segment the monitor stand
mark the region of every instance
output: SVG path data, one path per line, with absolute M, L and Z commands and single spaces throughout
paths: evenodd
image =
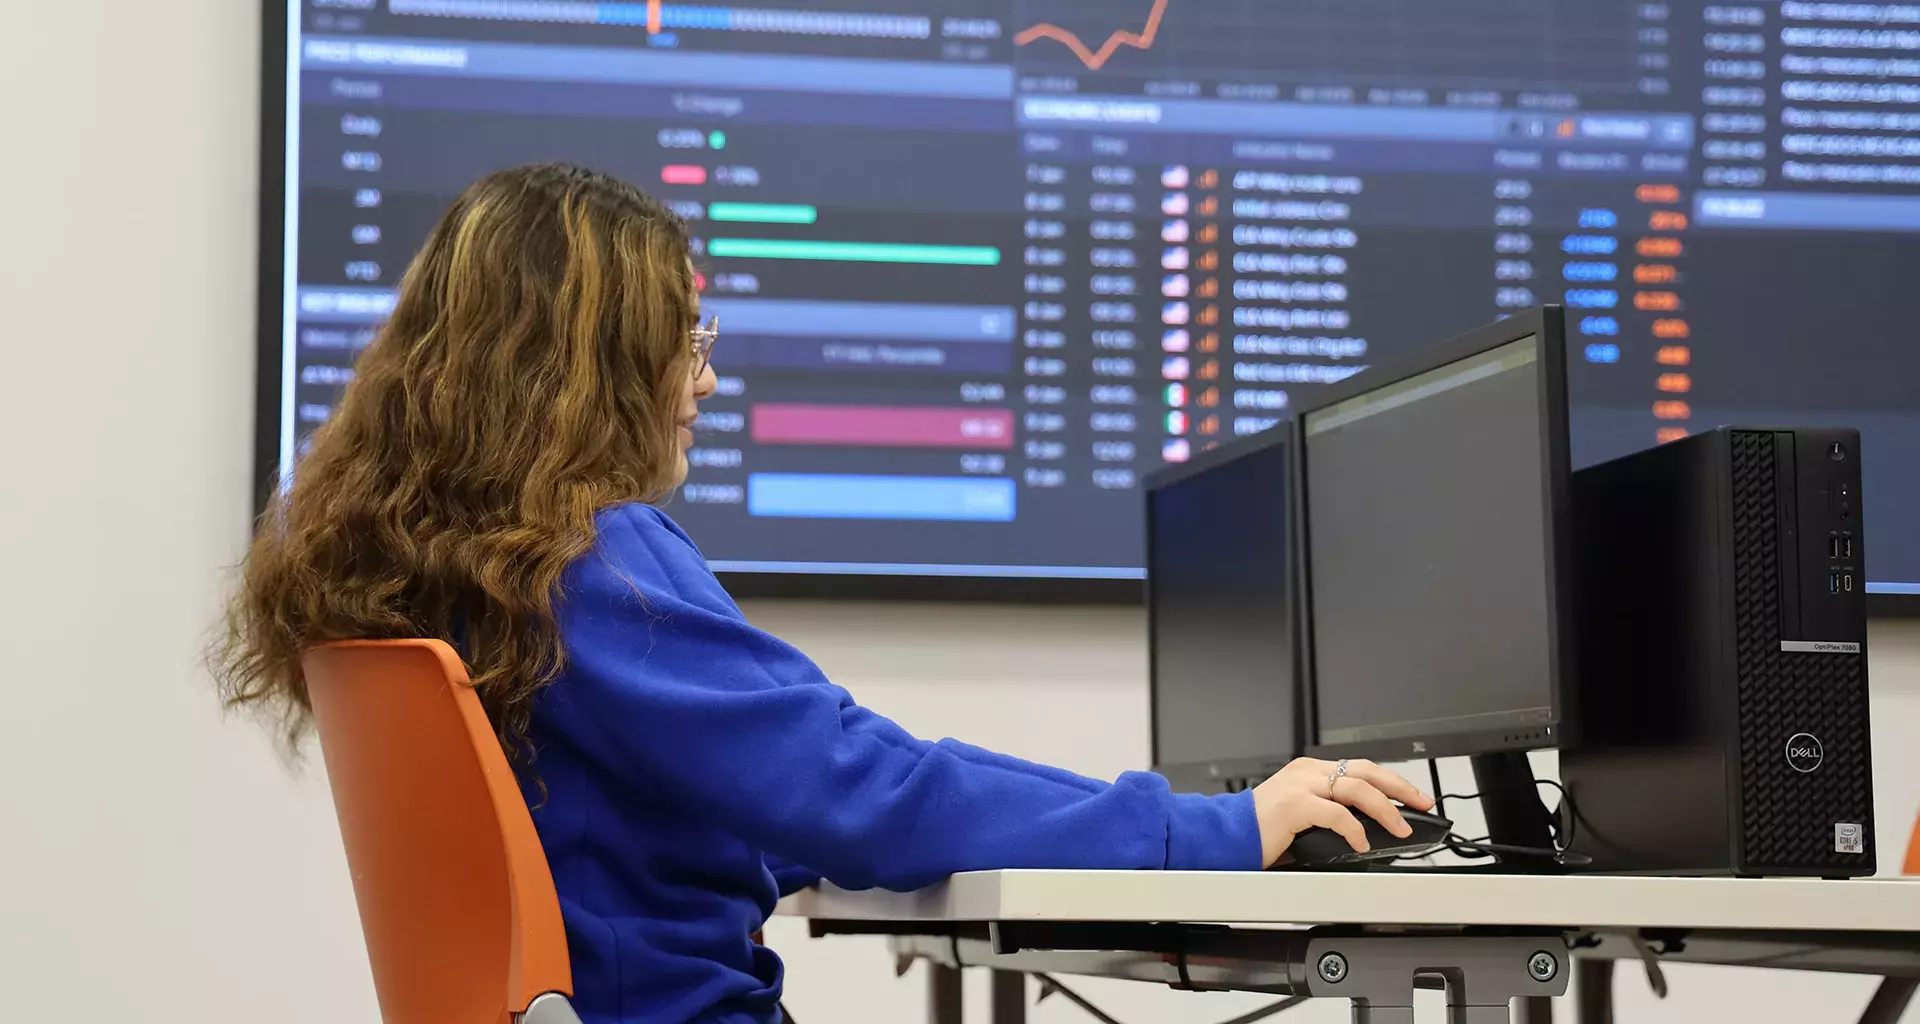
M 1502 867 L 1533 871 L 1561 871 L 1550 855 L 1554 848 L 1552 815 L 1541 799 L 1529 759 L 1523 751 L 1472 756 L 1470 760 L 1489 834 L 1489 843 L 1543 851 L 1542 855 L 1531 856 L 1499 853 L 1494 858 Z

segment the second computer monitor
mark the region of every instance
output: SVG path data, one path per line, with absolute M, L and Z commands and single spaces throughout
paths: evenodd
M 1568 655 L 1565 532 L 1569 472 L 1562 315 L 1551 306 L 1440 344 L 1403 363 L 1370 369 L 1332 388 L 1299 414 L 1308 740 L 1321 753 L 1395 759 L 1490 753 L 1551 745 Z
M 1147 478 L 1146 497 L 1152 751 L 1154 767 L 1181 790 L 1207 792 L 1254 782 L 1275 771 L 1299 752 L 1289 499 L 1292 480 L 1290 423 L 1232 442 Z

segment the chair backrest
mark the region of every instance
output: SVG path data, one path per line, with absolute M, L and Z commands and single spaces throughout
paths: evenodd
M 384 1024 L 510 1021 L 546 992 L 571 995 L 571 977 L 562 920 L 553 881 L 522 793 L 457 654 L 440 640 L 334 642 L 309 651 L 303 661 Z

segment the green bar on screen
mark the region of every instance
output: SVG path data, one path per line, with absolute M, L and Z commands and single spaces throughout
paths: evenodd
M 707 219 L 713 221 L 782 224 L 814 224 L 818 215 L 817 207 L 809 205 L 729 202 L 718 202 L 707 205 Z
M 1000 259 L 999 249 L 988 246 L 974 246 L 798 240 L 715 238 L 708 241 L 708 254 L 719 257 L 986 266 L 997 266 Z

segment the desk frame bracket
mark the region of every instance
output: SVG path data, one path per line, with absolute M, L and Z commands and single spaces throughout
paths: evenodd
M 1511 1024 L 1513 1000 L 1558 997 L 1567 991 L 1571 962 L 1565 942 L 1560 935 L 1470 936 L 1313 934 L 1301 965 L 1301 992 L 1312 997 L 1351 999 L 1353 1024 L 1413 1024 L 1415 991 L 1439 982 L 1447 993 L 1447 1024 Z
M 1449 1024 L 1507 1024 L 1529 1018 L 1529 1000 L 1557 997 L 1566 993 L 1574 962 L 1562 932 L 1463 933 L 1458 931 L 1381 932 L 1332 928 L 1262 931 L 1179 925 L 1024 922 L 994 922 L 988 928 L 992 950 L 997 957 L 1044 951 L 1128 951 L 1160 955 L 1167 985 L 1181 989 L 1253 991 L 1351 1000 L 1354 1024 L 1411 1024 L 1416 989 L 1445 989 Z M 1517 998 L 1521 1017 L 1511 1015 Z

